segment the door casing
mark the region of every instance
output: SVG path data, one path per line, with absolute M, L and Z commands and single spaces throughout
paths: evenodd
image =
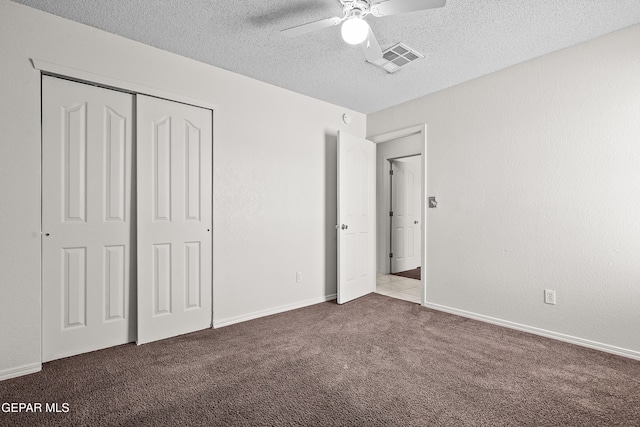
M 427 303 L 428 280 L 427 251 L 427 238 L 428 234 L 427 213 L 427 140 L 427 124 L 422 124 L 367 138 L 377 144 L 392 141 L 411 136 L 416 135 L 420 138 L 421 153 L 417 153 L 409 147 L 403 147 L 401 143 L 389 154 L 384 156 L 376 165 L 376 175 L 388 174 L 388 164 L 389 160 L 418 154 L 422 154 L 421 165 L 421 182 L 422 186 L 421 197 L 421 207 L 420 220 L 422 225 L 420 262 L 421 270 L 421 302 L 422 306 Z M 378 217 L 378 221 L 383 221 L 383 232 L 384 245 L 378 242 L 377 253 L 377 259 L 387 253 L 387 262 L 383 264 L 383 268 L 378 267 L 378 272 L 389 274 L 388 252 L 390 227 L 388 217 Z M 390 195 L 390 189 L 389 180 L 382 176 L 383 187 L 377 203 L 388 203 Z

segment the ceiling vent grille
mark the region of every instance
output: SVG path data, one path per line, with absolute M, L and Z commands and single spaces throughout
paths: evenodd
M 383 52 L 383 57 L 371 63 L 381 68 L 389 73 L 393 73 L 412 62 L 425 57 L 423 55 L 402 43 L 398 43 Z

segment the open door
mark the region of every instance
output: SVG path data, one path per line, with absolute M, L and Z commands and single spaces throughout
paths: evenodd
M 376 185 L 375 176 L 376 148 L 374 142 L 338 131 L 338 178 L 338 208 L 337 219 L 338 263 L 337 303 L 342 304 L 375 291 L 376 284 L 375 265 L 375 250 L 376 246 L 375 229 Z
M 390 209 L 391 232 L 390 238 L 392 243 L 390 252 L 391 268 L 390 273 L 396 273 L 415 269 L 421 265 L 421 238 L 420 234 L 421 200 L 421 191 L 420 178 L 421 172 L 420 155 L 391 160 L 391 165 L 393 169 L 391 188 L 391 205 Z

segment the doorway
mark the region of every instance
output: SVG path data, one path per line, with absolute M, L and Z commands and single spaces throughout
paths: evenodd
M 387 237 L 387 245 L 389 269 L 389 274 L 378 274 L 376 278 L 376 293 L 403 300 L 416 303 L 421 303 L 421 240 L 420 236 L 421 226 L 420 196 L 422 189 L 420 180 L 421 154 L 416 154 L 399 158 L 388 159 L 388 176 L 390 193 L 387 202 L 389 233 Z
M 376 250 L 377 292 L 390 296 L 422 304 L 426 302 L 427 280 L 427 229 L 426 212 L 427 166 L 426 124 L 379 135 L 370 139 L 377 144 L 376 163 L 377 198 L 377 233 Z M 420 273 L 419 280 L 393 274 L 417 269 Z M 400 190 L 396 187 L 396 193 L 394 197 L 394 180 L 396 185 L 401 183 Z

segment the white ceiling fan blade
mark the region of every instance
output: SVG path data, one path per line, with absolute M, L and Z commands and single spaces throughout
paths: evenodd
M 374 62 L 382 58 L 383 54 L 380 46 L 371 28 L 369 28 L 368 36 L 366 40 L 361 44 L 365 57 L 368 62 Z
M 342 22 L 342 18 L 332 17 L 293 27 L 287 29 L 281 30 L 281 34 L 287 37 L 293 37 L 301 35 L 310 32 L 333 26 L 340 24 Z
M 446 0 L 386 0 L 371 6 L 371 11 L 373 15 L 379 17 L 399 14 L 403 13 L 423 10 L 442 7 L 446 5 Z

